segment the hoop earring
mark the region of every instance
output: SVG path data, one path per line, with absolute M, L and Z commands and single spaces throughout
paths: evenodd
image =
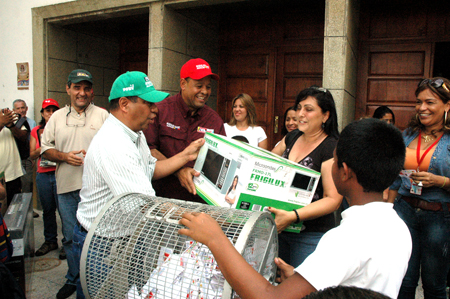
M 447 111 L 445 111 L 444 118 L 444 126 L 447 122 Z

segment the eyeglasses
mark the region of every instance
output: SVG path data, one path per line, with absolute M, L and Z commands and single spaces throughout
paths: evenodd
M 69 111 L 66 115 L 66 126 L 71 127 L 84 127 L 86 123 L 86 113 L 87 112 L 83 111 L 85 115 L 84 116 L 84 123 L 80 124 L 70 124 L 68 123 L 69 117 L 70 112 L 71 114 L 71 106 L 69 107 Z
M 437 89 L 438 88 L 442 87 L 447 91 L 445 92 L 450 93 L 450 91 L 445 83 L 443 79 L 439 78 L 435 79 L 423 79 L 418 85 L 419 87 L 424 85 L 427 84 Z

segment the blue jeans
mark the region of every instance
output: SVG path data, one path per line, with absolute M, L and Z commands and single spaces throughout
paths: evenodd
M 415 292 L 419 278 L 421 275 L 425 299 L 434 298 L 439 298 L 446 299 L 446 279 L 450 266 L 450 214 L 448 210 L 437 212 L 416 209 L 400 198 L 395 200 L 394 208 L 400 217 L 404 220 L 410 231 L 413 245 L 412 252 L 407 271 L 402 283 L 398 298 L 402 299 L 415 298 Z
M 57 243 L 57 229 L 56 212 L 58 204 L 57 192 L 56 185 L 55 172 L 54 171 L 50 172 L 42 173 L 37 173 L 36 179 L 36 183 L 40 202 L 43 209 L 44 236 L 46 242 Z
M 85 240 L 87 233 L 83 231 L 81 231 L 78 225 L 75 225 L 73 235 L 73 252 L 78 272 L 80 271 L 80 267 L 81 255 Z M 79 276 L 76 283 L 77 287 L 77 299 L 83 299 L 85 298 L 80 281 L 80 280 Z
M 95 271 L 93 274 L 91 269 L 89 269 L 91 275 L 98 275 L 98 278 L 95 282 L 96 285 L 89 289 L 90 297 L 94 298 L 99 287 L 107 277 L 109 272 L 112 268 L 112 266 L 101 262 L 104 258 L 110 255 L 111 250 L 111 246 L 114 241 L 105 239 L 105 242 L 98 235 L 95 239 L 96 244 L 95 249 L 91 247 L 88 252 L 87 257 L 88 261 L 84 261 L 87 263 L 89 262 L 88 267 L 93 267 L 95 264 Z M 84 245 L 87 234 L 87 232 L 82 231 L 78 225 L 75 225 L 73 239 L 73 250 L 76 263 L 78 267 L 78 271 L 80 271 L 82 250 Z M 77 279 L 77 299 L 84 299 L 85 297 L 81 284 L 80 278 Z M 115 295 L 112 290 L 108 295 L 114 299 Z M 120 243 L 120 239 L 114 240 Z M 99 262 L 96 264 L 93 262 Z M 138 268 L 137 264 L 135 268 Z
M 79 265 L 76 264 L 72 249 L 72 244 L 74 228 L 77 222 L 76 214 L 79 202 L 80 202 L 79 190 L 68 192 L 69 193 L 58 194 L 58 204 L 61 218 L 62 222 L 62 230 L 64 238 L 63 241 L 63 245 L 67 255 L 68 271 L 66 275 L 66 284 L 76 285 L 77 280 L 79 275 Z
M 291 265 L 295 268 L 299 266 L 316 248 L 319 241 L 324 234 L 325 233 L 319 232 L 305 232 L 295 233 L 283 232 L 278 235 L 279 239 L 279 257 L 287 263 Z

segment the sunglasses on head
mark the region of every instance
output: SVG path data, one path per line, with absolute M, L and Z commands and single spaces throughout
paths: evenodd
M 311 88 L 318 91 L 322 92 L 327 93 L 328 91 L 326 88 L 313 86 Z
M 444 88 L 446 92 L 450 93 L 450 91 L 445 83 L 443 79 L 439 78 L 435 79 L 424 79 L 421 81 L 420 82 L 418 86 L 423 86 L 424 84 L 428 84 L 428 85 L 433 87 L 437 89 L 438 88 L 442 87 Z

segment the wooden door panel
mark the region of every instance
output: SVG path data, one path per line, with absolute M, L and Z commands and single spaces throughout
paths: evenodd
M 413 75 L 420 76 L 424 73 L 425 65 L 425 51 L 413 52 L 405 52 L 378 52 L 370 54 L 370 75 L 372 76 L 381 75 L 379 76 L 388 75 L 406 75 L 411 76 Z
M 284 53 L 284 61 L 283 66 L 284 68 L 283 73 L 286 75 L 295 75 L 302 74 L 317 75 L 321 76 L 323 72 L 323 51 L 318 52 L 288 52 Z
M 240 76 L 267 76 L 268 74 L 269 54 L 267 53 L 254 54 L 250 53 L 248 54 L 240 53 L 242 54 L 231 55 L 228 59 L 225 68 L 227 73 L 227 77 Z
M 264 78 L 251 78 L 235 77 L 233 78 L 229 78 L 227 81 L 226 100 L 231 102 L 233 98 L 237 95 L 241 93 L 246 93 L 250 95 L 254 100 L 261 99 L 266 99 L 268 95 L 268 79 Z
M 274 137 L 274 143 L 269 145 L 273 146 L 282 138 L 281 133 L 281 129 L 283 126 L 283 117 L 285 110 L 295 104 L 296 97 L 300 91 L 313 85 L 322 86 L 323 54 L 323 45 L 319 43 L 316 44 L 303 44 L 299 46 L 279 47 L 277 52 L 276 67 L 277 71 L 276 80 L 276 92 L 275 96 L 274 117 L 278 117 L 278 133 L 272 130 Z
M 380 105 L 388 105 L 397 103 L 410 104 L 415 104 L 415 98 L 413 93 L 416 88 L 418 83 L 417 79 L 373 79 L 369 79 L 368 84 L 368 92 L 367 101 L 369 105 L 374 103 L 378 103 Z
M 421 79 L 431 75 L 431 53 L 432 47 L 431 43 L 401 44 L 378 44 L 374 45 L 366 44 L 361 47 L 360 54 L 357 97 L 355 118 L 373 115 L 373 111 L 380 105 L 385 105 L 393 110 L 396 120 L 396 126 L 403 130 L 406 126 L 411 116 L 414 112 L 415 98 L 414 92 Z

